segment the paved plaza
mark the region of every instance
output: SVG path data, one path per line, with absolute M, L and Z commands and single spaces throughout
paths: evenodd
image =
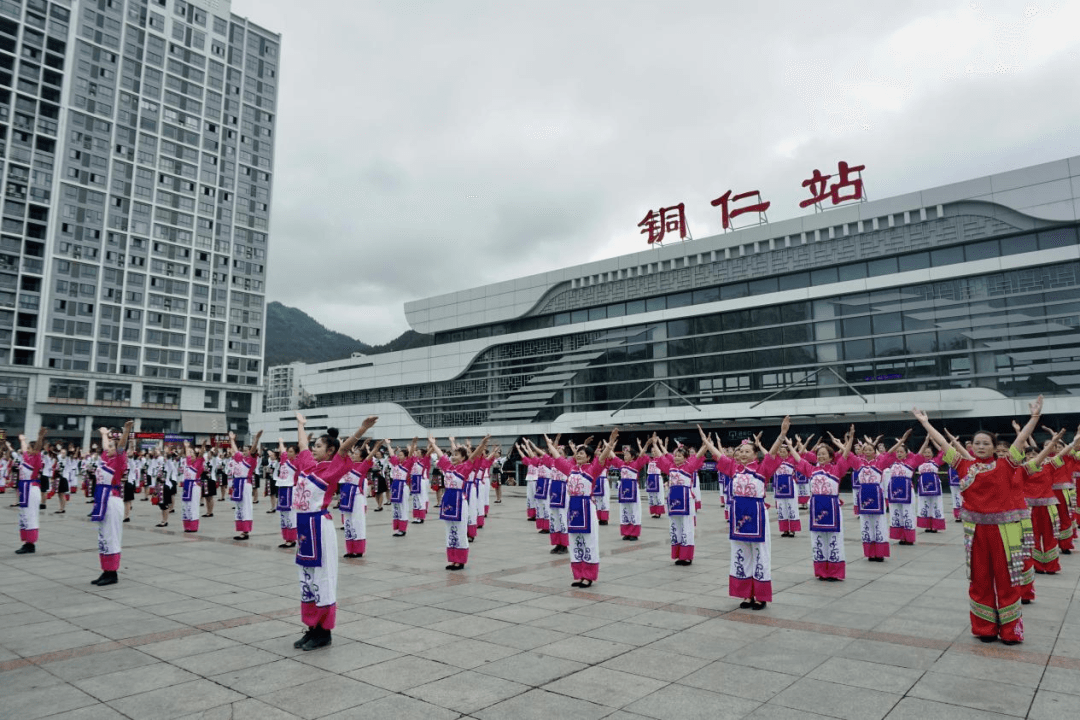
M 1026 641 L 1022 646 L 983 645 L 969 635 L 961 525 L 950 522 L 945 534 L 919 534 L 916 547 L 894 547 L 886 563 L 865 562 L 846 506 L 848 579 L 836 584 L 813 579 L 807 533 L 791 540 L 772 534 L 775 601 L 763 611 L 742 610 L 727 593 L 729 548 L 715 494 L 709 494 L 699 522 L 697 554 L 690 568 L 671 565 L 666 522 L 646 517 L 640 542 L 623 542 L 615 525 L 602 528 L 600 580 L 589 590 L 572 589 L 567 556 L 550 556 L 548 540 L 524 520 L 524 492 L 510 487 L 472 548 L 465 572 L 445 572 L 444 525 L 436 520 L 410 527 L 407 538 L 391 538 L 390 512 L 368 513 L 368 554 L 361 560 L 341 560 L 337 624 L 332 648 L 304 653 L 291 647 L 301 633 L 297 573 L 291 551 L 279 549 L 278 517 L 266 513 L 268 499 L 256 506 L 253 539 L 234 543 L 231 505 L 221 503 L 196 536 L 183 534 L 178 512 L 165 530 L 154 528 L 159 513 L 147 503 L 137 502 L 132 522 L 125 525 L 120 584 L 99 589 L 89 583 L 99 574 L 95 530 L 77 497 L 66 515 L 44 514 L 37 554 L 18 557 L 17 517 L 10 492 L 0 497 L 0 536 L 9 539 L 0 560 L 0 718 L 182 718 L 275 720 L 279 718 L 521 718 L 630 719 L 757 718 L 1068 718 L 1080 707 L 1080 607 L 1075 600 L 1080 554 L 1063 558 L 1064 573 L 1036 578 L 1038 600 L 1024 610 Z

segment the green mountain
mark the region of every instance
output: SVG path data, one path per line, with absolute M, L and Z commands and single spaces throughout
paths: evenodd
M 315 363 L 346 358 L 356 351 L 370 355 L 431 345 L 433 337 L 408 330 L 397 338 L 383 345 L 372 346 L 341 333 L 330 330 L 302 311 L 274 301 L 267 305 L 266 346 L 266 367 L 298 361 Z

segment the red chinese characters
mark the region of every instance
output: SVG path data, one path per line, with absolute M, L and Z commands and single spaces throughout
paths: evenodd
M 658 211 L 650 210 L 646 216 L 638 225 L 642 229 L 639 234 L 647 234 L 649 245 L 662 242 L 666 234 L 678 232 L 680 239 L 685 239 L 688 235 L 684 203 L 675 206 L 662 208 Z
M 804 208 L 821 203 L 826 199 L 831 198 L 831 204 L 836 205 L 846 201 L 863 199 L 863 185 L 860 172 L 865 169 L 865 165 L 850 166 L 844 161 L 839 161 L 837 179 L 832 185 L 828 187 L 827 182 L 834 175 L 824 175 L 817 168 L 813 172 L 812 177 L 803 181 L 802 186 L 809 189 L 811 195 L 809 199 L 800 202 L 800 207 Z M 847 194 L 842 192 L 850 187 Z M 856 174 L 854 178 L 850 176 Z
M 711 201 L 713 207 L 721 206 L 722 216 L 722 225 L 725 230 L 730 228 L 732 219 L 744 213 L 753 212 L 764 213 L 771 205 L 771 201 L 762 201 L 760 192 L 755 190 L 732 196 L 732 191 L 728 190 L 725 194 Z M 753 196 L 757 196 L 758 203 L 739 208 L 729 208 L 729 202 L 733 204 Z

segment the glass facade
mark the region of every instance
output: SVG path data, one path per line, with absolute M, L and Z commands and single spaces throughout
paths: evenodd
M 926 269 L 1073 245 L 1078 243 L 1076 227 L 1062 227 L 1035 233 L 1024 233 L 1002 238 L 986 239 L 934 249 L 824 267 L 671 293 L 658 294 L 628 301 L 583 307 L 565 312 L 538 314 L 506 322 L 437 333 L 434 337 L 434 344 L 463 341 L 649 312 L 799 289 L 844 281 L 886 276 L 902 272 Z
M 418 424 L 431 428 L 527 422 L 551 422 L 564 413 L 666 407 L 682 404 L 754 403 L 784 388 L 783 399 L 942 390 L 953 388 L 989 388 L 1009 397 L 1076 392 L 1080 382 L 1080 262 L 1068 262 L 783 304 L 765 304 L 734 311 L 500 344 L 485 351 L 454 381 L 320 394 L 315 398 L 317 407 L 392 402 L 401 405 Z

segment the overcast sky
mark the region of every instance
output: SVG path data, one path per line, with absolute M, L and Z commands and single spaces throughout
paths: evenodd
M 720 213 L 708 203 L 726 191 L 762 190 L 773 221 L 801 215 L 802 182 L 816 168 L 830 174 L 840 160 L 863 165 L 867 194 L 873 199 L 1080 154 L 1080 93 L 1076 93 L 1080 53 L 1080 2 L 752 2 L 506 2 L 307 0 L 233 0 L 233 11 L 283 35 L 267 299 L 301 308 L 327 326 L 373 344 L 386 342 L 408 329 L 402 305 L 410 300 L 647 248 L 637 225 L 649 210 L 685 202 L 691 231 L 698 239 L 720 231 Z

